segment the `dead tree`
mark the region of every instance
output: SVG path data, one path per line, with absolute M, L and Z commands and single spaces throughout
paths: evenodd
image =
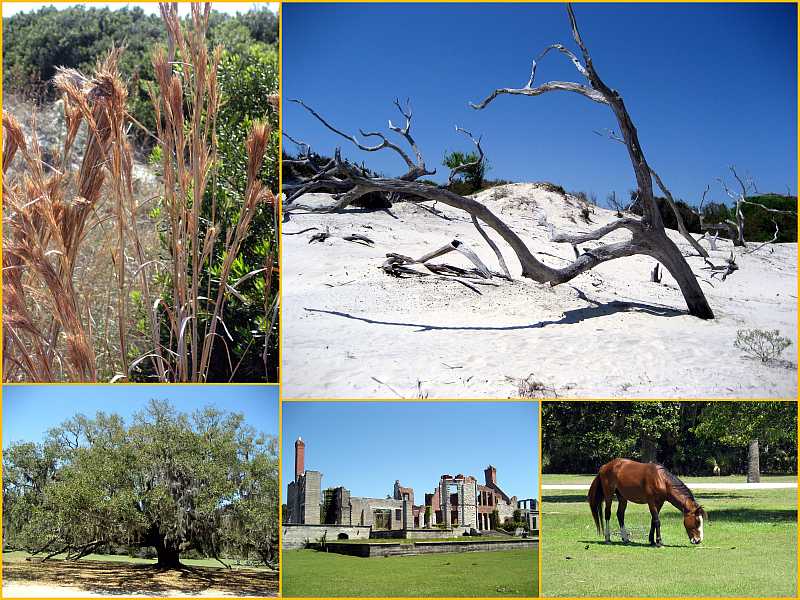
M 567 9 L 573 37 L 581 52 L 583 63 L 576 55 L 561 44 L 550 45 L 533 61 L 530 79 L 524 88 L 498 88 L 482 101 L 471 106 L 477 109 L 483 109 L 498 96 L 506 94 L 514 95 L 535 96 L 554 91 L 565 91 L 577 93 L 597 103 L 608 105 L 616 117 L 636 177 L 638 197 L 642 204 L 643 214 L 641 219 L 624 218 L 588 234 L 570 235 L 561 234 L 555 237 L 556 241 L 579 243 L 591 240 L 598 240 L 616 229 L 625 228 L 631 232 L 631 241 L 606 245 L 590 250 L 592 254 L 600 254 L 606 260 L 634 254 L 649 255 L 662 263 L 679 284 L 691 314 L 703 318 L 713 318 L 713 313 L 692 271 L 677 247 L 667 236 L 659 210 L 654 198 L 652 181 L 655 174 L 647 162 L 639 142 L 638 134 L 619 92 L 610 88 L 597 73 L 588 50 L 580 34 L 572 7 L 568 4 Z M 534 87 L 537 62 L 552 50 L 556 50 L 567 57 L 589 85 L 574 82 L 550 81 Z M 692 237 L 693 246 L 700 246 Z
M 583 56 L 583 62 L 571 51 L 559 44 L 547 47 L 537 60 L 555 49 L 569 58 L 577 69 L 588 80 L 588 85 L 570 82 L 552 81 L 533 87 L 537 61 L 533 62 L 530 80 L 523 89 L 499 88 L 472 108 L 483 109 L 500 94 L 535 96 L 554 91 L 568 91 L 580 94 L 597 103 L 609 106 L 615 114 L 632 164 L 643 209 L 642 218 L 625 217 L 588 233 L 576 234 L 557 233 L 550 239 L 575 245 L 598 240 L 619 229 L 627 229 L 631 235 L 630 239 L 586 249 L 572 262 L 558 269 L 540 262 L 517 233 L 485 206 L 473 198 L 458 195 L 443 187 L 432 186 L 415 180 L 429 173 L 423 157 L 410 134 L 411 111 L 395 102 L 405 119 L 405 126 L 401 128 L 389 123 L 389 128 L 404 138 L 411 148 L 415 158 L 390 141 L 380 132 L 360 132 L 362 137 L 380 138 L 379 144 L 368 146 L 355 137 L 336 128 L 300 100 L 295 100 L 330 130 L 348 140 L 360 149 L 368 152 L 389 149 L 401 155 L 409 170 L 400 177 L 368 176 L 343 159 L 338 149 L 332 164 L 326 170 L 329 176 L 345 181 L 352 186 L 350 190 L 335 196 L 335 204 L 322 210 L 332 211 L 343 209 L 364 194 L 377 191 L 392 192 L 438 202 L 468 212 L 478 230 L 482 231 L 481 222 L 496 232 L 513 250 L 521 265 L 523 277 L 554 286 L 571 280 L 604 262 L 628 256 L 645 255 L 656 259 L 668 270 L 680 287 L 690 314 L 703 319 L 712 319 L 714 315 L 694 274 L 678 248 L 667 236 L 659 210 L 653 196 L 652 174 L 639 143 L 637 131 L 618 92 L 609 88 L 597 74 L 588 51 L 579 33 L 572 7 L 567 8 L 573 36 Z
M 615 210 L 615 217 L 620 218 L 624 217 L 623 212 L 629 210 L 630 206 L 626 207 L 620 202 L 617 199 L 615 190 L 608 194 L 607 199 L 607 203 L 611 208 Z
M 769 208 L 758 202 L 755 202 L 747 199 L 748 188 L 754 188 L 752 181 L 746 183 L 737 172 L 734 166 L 728 167 L 739 185 L 740 191 L 736 193 L 729 189 L 723 178 L 718 178 L 719 183 L 725 192 L 735 203 L 735 221 L 726 219 L 725 224 L 731 232 L 734 246 L 747 248 L 744 231 L 745 225 L 744 213 L 742 208 L 744 204 L 755 206 L 767 212 L 778 214 L 784 214 L 796 216 L 796 212 L 792 211 Z M 773 220 L 776 230 L 771 242 L 776 241 L 779 233 L 778 223 Z M 755 249 L 758 249 L 765 244 L 763 244 Z

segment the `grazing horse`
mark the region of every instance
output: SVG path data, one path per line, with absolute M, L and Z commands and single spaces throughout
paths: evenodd
M 605 500 L 605 542 L 610 544 L 610 523 L 612 502 L 615 494 L 618 500 L 617 516 L 623 542 L 628 543 L 631 537 L 624 525 L 624 515 L 628 501 L 640 504 L 647 504 L 651 514 L 651 524 L 649 536 L 649 543 L 658 547 L 662 546 L 659 513 L 665 501 L 669 502 L 684 514 L 684 525 L 691 543 L 698 544 L 703 541 L 703 521 L 708 518 L 705 511 L 696 501 L 691 491 L 683 482 L 660 464 L 650 463 L 645 464 L 630 460 L 617 458 L 602 466 L 590 487 L 588 499 L 599 535 L 601 503 Z

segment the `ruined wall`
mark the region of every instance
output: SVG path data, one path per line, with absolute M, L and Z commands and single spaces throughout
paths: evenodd
M 302 523 L 307 525 L 320 524 L 321 486 L 322 473 L 318 471 L 306 471 L 305 476 L 300 480 L 304 482 L 304 491 L 302 499 L 301 497 L 302 504 L 301 508 L 303 516 Z
M 506 504 L 505 502 L 499 502 L 497 506 L 500 522 L 503 523 L 507 519 L 513 518 L 514 512 L 516 508 L 516 503 L 513 505 Z
M 323 525 L 296 525 L 284 524 L 282 528 L 282 548 L 288 550 L 304 548 L 309 543 L 316 543 L 324 536 L 327 541 L 336 541 L 342 533 L 348 537 L 345 539 L 359 539 L 368 540 L 370 533 L 370 527 Z
M 391 543 L 338 544 L 334 542 L 327 544 L 327 551 L 361 557 L 378 557 L 436 553 L 461 552 L 476 552 L 535 549 L 539 543 L 535 540 L 508 539 L 510 540 L 490 541 L 452 542 L 421 541 L 411 544 Z
M 351 525 L 352 521 L 351 500 L 350 491 L 343 487 L 339 487 L 335 489 L 334 498 L 334 503 L 335 523 L 341 525 Z
M 463 506 L 463 520 L 461 524 L 466 527 L 478 528 L 477 515 L 477 484 L 474 482 L 464 483 L 462 496 Z
M 301 519 L 298 486 L 295 482 L 290 482 L 287 489 L 287 523 L 299 523 Z
M 391 515 L 389 523 L 390 529 L 395 530 L 403 529 L 403 500 L 354 497 L 350 496 L 350 501 L 352 518 L 350 523 L 367 526 L 374 526 L 373 511 L 379 509 L 386 509 L 391 511 Z M 399 516 L 397 511 L 400 511 Z

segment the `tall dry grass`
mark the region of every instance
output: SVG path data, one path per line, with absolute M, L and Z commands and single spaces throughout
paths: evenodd
M 162 157 L 162 202 L 165 213 L 166 254 L 149 259 L 141 233 L 141 212 L 151 198 L 136 198 L 132 182 L 132 150 L 127 136 L 132 122 L 126 110 L 127 93 L 118 68 L 121 50 L 111 50 L 90 79 L 73 70 L 60 70 L 53 83 L 62 95 L 66 132 L 58 166 L 47 163 L 38 144 L 33 121 L 28 139 L 14 116 L 4 115 L 3 174 L 19 155 L 22 164 L 19 174 L 4 184 L 3 323 L 3 380 L 48 381 L 97 381 L 97 353 L 114 368 L 112 380 L 125 380 L 146 361 L 158 381 L 206 382 L 213 353 L 226 351 L 231 335 L 222 319 L 229 294 L 237 294 L 236 281 L 230 281 L 231 268 L 258 210 L 276 210 L 275 196 L 258 180 L 270 133 L 266 124 L 255 123 L 247 139 L 247 186 L 235 223 L 220 223 L 214 193 L 206 210 L 208 182 L 214 175 L 217 152 L 215 119 L 219 104 L 217 71 L 222 51 L 219 47 L 209 54 L 206 38 L 211 4 L 192 4 L 188 26 L 183 27 L 174 4 L 159 5 L 167 33 L 167 48 L 154 52 L 156 81 L 150 92 L 158 123 L 156 134 Z M 106 307 L 94 306 L 75 284 L 76 263 L 93 249 L 85 247 L 87 231 L 110 226 L 114 229 L 109 254 L 113 275 L 113 317 L 106 310 L 106 337 L 110 322 L 116 322 L 116 344 L 98 337 L 95 316 Z M 144 334 L 133 326 L 132 289 L 137 289 L 147 325 Z M 88 129 L 79 170 L 69 168 L 81 125 Z M 218 281 L 202 276 L 220 250 L 223 258 Z M 273 285 L 271 260 L 259 271 Z M 107 348 L 114 347 L 117 357 L 110 357 Z

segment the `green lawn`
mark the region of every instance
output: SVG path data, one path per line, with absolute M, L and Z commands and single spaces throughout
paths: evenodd
M 538 556 L 536 551 L 525 550 L 432 554 L 378 558 L 361 558 L 309 550 L 291 550 L 283 552 L 283 597 L 531 597 L 538 596 Z
M 136 558 L 123 555 L 88 554 L 77 562 L 93 561 L 106 562 L 120 562 L 130 564 L 146 564 L 155 565 L 157 561 L 154 559 L 148 559 Z M 219 562 L 213 559 L 186 559 L 182 558 L 181 561 L 186 566 L 218 568 L 225 568 Z M 18 551 L 2 553 L 3 562 L 18 562 L 23 561 L 32 555 L 26 552 Z M 224 560 L 234 568 L 240 567 L 255 570 L 261 569 L 270 570 L 265 567 L 249 567 L 245 565 L 238 565 L 235 561 L 231 562 Z M 64 555 L 57 555 L 49 560 L 53 561 L 63 560 Z M 37 558 L 44 558 L 47 554 L 39 554 Z
M 682 514 L 667 503 L 661 511 L 662 536 L 666 547 L 658 549 L 647 545 L 650 517 L 646 506 L 629 503 L 626 515 L 626 526 L 633 535 L 633 543 L 624 546 L 619 539 L 615 502 L 612 514 L 612 545 L 606 545 L 597 533 L 583 492 L 565 491 L 545 491 L 542 500 L 542 530 L 541 535 L 543 596 L 668 597 L 684 596 L 773 597 L 794 597 L 797 593 L 797 490 L 697 490 L 694 495 L 709 513 L 704 542 L 696 547 L 690 544 L 682 524 Z
M 590 484 L 594 478 L 595 474 L 576 475 L 574 474 L 542 474 L 542 484 Z M 688 484 L 695 482 L 736 483 L 746 483 L 746 475 L 732 475 L 721 477 L 710 476 L 692 477 L 682 477 L 680 478 Z M 786 476 L 772 476 L 768 475 L 760 477 L 762 482 L 797 482 L 797 477 L 792 475 Z

